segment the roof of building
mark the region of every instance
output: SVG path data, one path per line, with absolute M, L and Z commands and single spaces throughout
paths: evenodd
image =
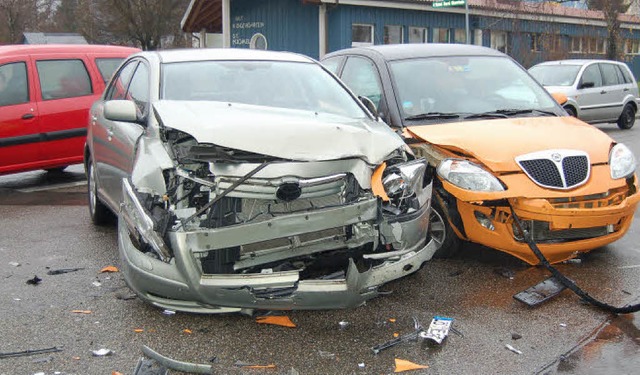
M 601 11 L 564 6 L 558 3 L 549 1 L 537 2 L 514 0 L 468 0 L 470 9 L 485 10 L 517 14 L 546 15 L 550 16 L 575 18 L 604 21 L 604 17 Z M 220 33 L 222 29 L 222 0 L 192 0 L 181 22 L 182 29 L 186 32 L 198 32 L 205 30 L 210 33 Z M 360 1 L 338 0 L 299 0 L 303 3 L 316 4 L 320 3 L 351 5 L 359 3 L 361 5 L 378 3 L 382 6 L 386 3 L 402 8 L 404 4 L 409 8 L 418 5 L 423 5 L 430 9 L 432 3 L 438 0 L 376 0 Z M 622 22 L 631 23 L 640 23 L 640 17 L 629 14 L 620 14 L 619 18 Z M 443 11 L 460 7 L 437 9 Z M 495 15 L 499 17 L 500 13 Z
M 31 32 L 24 32 L 23 35 L 23 44 L 88 44 L 87 40 L 81 35 L 76 33 L 53 33 Z

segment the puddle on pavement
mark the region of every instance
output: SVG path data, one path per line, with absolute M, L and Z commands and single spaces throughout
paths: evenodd
M 72 165 L 62 172 L 33 171 L 0 176 L 0 205 L 87 205 L 86 181 L 82 165 Z
M 548 372 L 544 374 L 564 374 L 636 374 L 640 365 L 640 312 L 632 314 L 620 315 L 613 318 L 600 330 L 594 338 L 581 348 L 559 362 L 555 372 Z

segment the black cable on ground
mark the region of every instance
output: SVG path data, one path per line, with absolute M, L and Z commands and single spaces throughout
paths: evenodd
M 548 270 L 556 280 L 579 296 L 584 301 L 604 310 L 617 314 L 626 314 L 640 311 L 640 304 L 624 306 L 625 307 L 616 307 L 597 300 L 581 289 L 571 280 L 566 277 L 550 264 L 530 236 L 525 234 L 522 223 L 512 206 L 509 205 L 513 217 L 518 228 L 522 234 L 530 248 L 540 261 L 540 264 Z

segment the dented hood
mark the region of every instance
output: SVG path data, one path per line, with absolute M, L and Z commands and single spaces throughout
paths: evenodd
M 362 158 L 372 164 L 380 163 L 394 150 L 404 145 L 402 139 L 384 124 L 366 119 L 361 120 L 326 114 L 316 114 L 310 111 L 306 111 L 217 102 L 161 101 L 154 104 L 154 108 L 162 124 L 167 127 L 182 131 L 191 135 L 200 143 L 209 143 L 224 147 L 285 159 L 304 161 L 334 160 L 345 158 Z
M 461 152 L 475 158 L 495 172 L 507 172 L 520 170 L 515 160 L 517 156 L 537 151 L 556 149 L 564 149 L 581 150 L 588 153 L 591 163 L 604 163 L 608 162 L 610 147 L 613 141 L 609 136 L 596 128 L 572 117 L 531 117 L 522 118 L 496 119 L 409 127 L 408 130 L 412 136 L 432 144 L 457 152 Z

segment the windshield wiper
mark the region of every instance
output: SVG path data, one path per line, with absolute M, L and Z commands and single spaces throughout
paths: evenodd
M 409 116 L 404 119 L 405 120 L 415 120 L 436 119 L 451 119 L 458 118 L 461 116 L 458 114 L 454 113 L 432 112 L 427 112 L 429 113 L 425 113 Z
M 465 119 L 476 118 L 489 118 L 496 117 L 505 118 L 518 115 L 532 113 L 537 113 L 552 116 L 559 116 L 555 113 L 550 111 L 541 110 L 537 109 L 499 109 L 501 110 L 492 111 L 481 113 L 473 114 L 465 117 Z

